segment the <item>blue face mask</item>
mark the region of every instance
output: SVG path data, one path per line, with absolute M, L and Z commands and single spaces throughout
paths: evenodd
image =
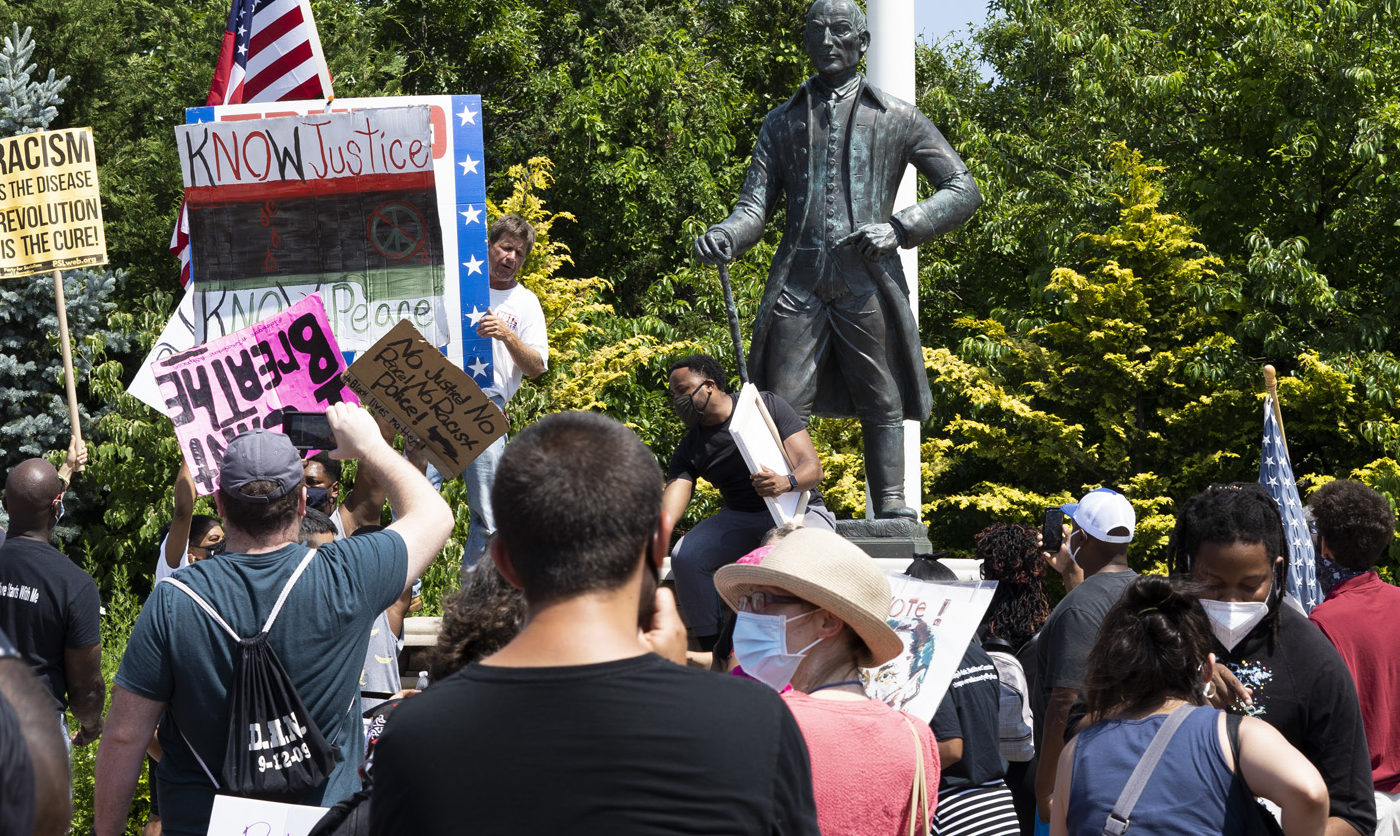
M 744 673 L 780 692 L 786 687 L 808 651 L 820 642 L 820 638 L 803 648 L 794 652 L 788 650 L 786 632 L 788 623 L 818 611 L 812 610 L 792 617 L 738 612 L 733 637 L 734 653 Z

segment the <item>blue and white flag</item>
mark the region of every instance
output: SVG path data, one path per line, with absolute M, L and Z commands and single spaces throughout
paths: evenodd
M 1289 454 L 1271 396 L 1265 396 L 1264 425 L 1259 481 L 1278 505 L 1283 520 L 1289 553 L 1285 592 L 1299 602 L 1305 611 L 1310 613 L 1315 606 L 1322 601 L 1323 595 L 1317 581 L 1314 547 L 1293 476 Z

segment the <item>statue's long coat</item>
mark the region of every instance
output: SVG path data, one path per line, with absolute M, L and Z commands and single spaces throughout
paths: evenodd
M 878 91 L 862 78 L 845 143 L 851 178 L 844 191 L 855 229 L 895 218 L 905 231 L 904 246 L 915 246 L 964 222 L 981 202 L 980 194 L 964 163 L 933 124 L 912 105 Z M 771 269 L 754 328 L 751 352 L 758 387 L 766 388 L 762 377 L 766 356 L 783 347 L 767 345 L 773 308 L 789 278 L 796 242 L 800 239 L 808 202 L 821 199 L 810 177 L 809 79 L 787 102 L 769 112 L 761 129 L 738 204 L 729 217 L 719 225 L 729 233 L 738 253 L 747 250 L 761 238 L 765 223 L 772 214 L 780 194 L 787 194 L 786 228 Z M 866 264 L 890 316 L 888 362 L 899 385 L 906 420 L 923 420 L 929 416 L 931 399 L 917 327 L 908 303 L 908 285 L 896 250 Z M 856 415 L 834 354 L 820 370 L 814 414 L 825 416 Z M 937 186 L 937 191 L 927 199 L 892 214 L 897 190 L 909 164 Z

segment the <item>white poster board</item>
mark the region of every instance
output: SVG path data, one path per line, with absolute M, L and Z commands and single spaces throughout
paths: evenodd
M 330 808 L 296 805 L 221 795 L 216 795 L 209 826 L 206 836 L 306 836 Z
M 879 668 L 862 670 L 867 694 L 927 722 L 931 721 L 991 600 L 997 584 L 993 581 L 951 582 L 927 582 L 903 574 L 889 576 L 892 594 L 891 610 L 888 621 L 904 642 L 904 652 Z
M 793 473 L 782 447 L 782 440 L 757 388 L 751 383 L 746 383 L 739 391 L 730 421 L 730 432 L 740 453 L 751 473 L 756 473 L 765 467 L 785 477 Z M 790 491 L 775 497 L 764 497 L 765 503 L 777 526 L 799 520 L 805 512 L 810 491 L 795 492 Z

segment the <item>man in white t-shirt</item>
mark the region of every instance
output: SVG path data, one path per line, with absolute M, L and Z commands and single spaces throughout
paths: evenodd
M 477 336 L 493 339 L 493 382 L 483 390 L 503 410 L 520 386 L 523 377 L 537 378 L 547 370 L 548 346 L 544 315 L 537 296 L 518 282 L 516 278 L 535 243 L 536 233 L 532 226 L 518 215 L 508 214 L 497 219 L 488 232 L 488 253 L 490 292 L 490 310 L 477 323 Z M 506 443 L 504 435 L 478 456 L 462 474 L 466 484 L 470 511 L 470 526 L 462 560 L 463 574 L 472 571 L 487 547 L 488 540 L 495 531 L 490 495 L 496 469 Z

